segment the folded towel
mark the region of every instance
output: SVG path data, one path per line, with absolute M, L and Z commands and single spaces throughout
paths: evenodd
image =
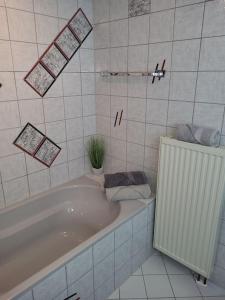
M 220 138 L 220 132 L 217 130 L 212 128 L 202 127 L 197 126 L 189 124 L 181 124 L 177 126 L 176 135 L 177 139 L 183 141 L 187 142 L 200 144 L 208 146 L 213 146 L 217 147 L 219 146 Z
M 105 180 L 104 187 L 106 188 L 110 188 L 118 186 L 125 186 L 134 185 L 147 184 L 148 182 L 147 178 L 144 172 L 140 171 L 137 171 L 133 172 L 123 172 L 112 174 L 105 174 Z
M 142 199 L 146 199 L 150 197 L 151 193 L 150 187 L 148 184 L 145 184 L 141 185 L 137 185 L 121 186 L 110 188 L 106 188 L 106 196 L 109 201 L 131 200 Z

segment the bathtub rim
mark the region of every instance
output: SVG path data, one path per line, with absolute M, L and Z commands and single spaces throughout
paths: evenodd
M 106 236 L 114 231 L 120 226 L 125 223 L 146 208 L 155 198 L 150 196 L 149 201 L 134 200 L 130 200 L 120 201 L 120 210 L 118 215 L 114 221 L 104 228 L 102 229 L 82 243 L 60 257 L 56 260 L 37 272 L 27 279 L 23 281 L 10 290 L 3 294 L 0 294 L 0 300 L 8 300 L 13 299 L 20 296 L 24 293 L 59 269 L 63 267 L 77 256 L 81 254 L 85 251 L 92 247 L 98 242 Z M 92 185 L 84 184 L 73 184 L 74 180 L 67 183 L 34 196 L 28 199 L 15 204 L 11 207 L 7 208 L 4 212 L 9 211 L 18 207 L 36 200 L 41 197 L 50 193 L 67 188 L 82 187 L 89 187 L 100 190 L 102 188 L 97 183 Z

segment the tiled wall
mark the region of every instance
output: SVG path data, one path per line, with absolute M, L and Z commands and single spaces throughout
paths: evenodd
M 0 0 L 0 82 L 2 86 L 0 90 L 0 172 L 1 176 L 0 185 L 0 208 L 10 205 L 40 191 L 46 190 L 83 174 L 85 167 L 85 160 L 84 141 L 86 137 L 96 132 L 95 105 L 95 82 L 94 67 L 93 34 L 90 35 L 81 48 L 75 55 L 66 68 L 42 100 L 22 79 L 25 75 L 71 16 L 75 13 L 78 7 L 83 8 L 92 23 L 92 1 L 86 0 Z M 62 152 L 49 170 L 11 144 L 21 129 L 28 121 L 35 125 L 62 147 Z
M 152 202 L 135 216 L 131 218 L 103 238 L 88 249 L 84 250 L 81 254 L 75 257 L 59 269 L 51 274 L 22 295 L 15 300 L 62 300 L 75 293 L 83 300 L 104 300 L 130 276 L 134 272 L 135 272 L 146 259 L 153 254 L 152 241 L 153 226 L 154 206 L 154 202 Z
M 149 174 L 154 186 L 156 176 L 159 140 L 159 135 L 174 135 L 176 124 L 181 123 L 192 122 L 198 125 L 207 126 L 219 129 L 222 135 L 221 143 L 224 143 L 225 129 L 224 115 L 225 93 L 225 8 L 223 0 L 206 1 L 201 0 L 94 0 L 95 25 L 96 102 L 97 126 L 97 132 L 105 136 L 108 148 L 105 166 L 105 171 L 143 169 Z M 166 77 L 152 85 L 151 78 L 123 77 L 101 78 L 98 73 L 103 70 L 120 71 L 150 71 L 154 69 L 157 63 L 161 64 L 166 58 Z M 217 277 L 225 278 L 225 245 L 224 238 L 225 230 L 222 231 L 217 261 Z M 120 126 L 114 127 L 114 120 L 117 111 L 121 111 L 122 108 L 124 112 L 124 117 Z

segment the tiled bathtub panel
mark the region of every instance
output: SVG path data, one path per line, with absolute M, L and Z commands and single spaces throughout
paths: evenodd
M 146 247 L 147 230 L 147 226 L 145 227 L 143 227 L 140 231 L 133 235 L 132 246 L 132 255 L 134 255 L 136 254 Z
M 155 211 L 155 201 L 152 201 L 148 206 L 148 223 L 150 223 L 154 221 Z
M 32 292 L 33 291 L 29 290 L 19 296 L 15 298 L 17 299 L 14 300 L 33 300 L 33 297 Z
M 132 273 L 132 262 L 130 258 L 120 269 L 116 270 L 115 271 L 115 289 L 122 285 Z
M 115 231 L 115 248 L 119 247 L 119 246 L 132 237 L 132 221 L 130 220 L 123 224 L 118 228 Z
M 92 266 L 93 266 L 92 257 L 92 248 L 90 248 L 69 262 L 66 266 L 67 277 L 67 281 L 68 285 L 69 285 L 76 281 L 82 276 L 90 270 L 91 270 Z
M 42 300 L 51 299 L 53 298 L 61 292 L 65 290 L 67 286 L 66 281 L 66 276 L 65 267 L 62 267 L 37 284 L 33 289 L 34 300 Z
M 112 232 L 94 245 L 93 250 L 94 264 L 96 264 L 102 260 L 107 256 L 113 251 L 114 251 L 114 232 Z
M 93 294 L 94 290 L 93 281 L 93 270 L 92 270 L 89 272 L 77 281 L 68 287 L 68 295 L 71 295 L 76 292 L 81 299 L 86 298 Z
M 148 210 L 147 208 L 145 209 L 133 218 L 133 234 L 137 233 L 142 228 L 146 226 L 147 226 Z
M 94 283 L 95 289 L 97 288 L 105 282 L 103 281 L 105 281 L 110 278 L 114 275 L 114 253 L 111 254 L 111 255 L 107 257 L 97 265 L 95 266 L 94 267 Z
M 127 261 L 131 259 L 131 253 L 132 241 L 131 239 L 127 241 L 122 245 L 119 248 L 115 249 L 115 270 L 120 269 Z
M 132 273 L 134 273 L 145 261 L 150 255 L 147 251 L 147 247 L 144 247 L 141 251 L 137 253 L 133 256 L 132 257 Z
M 107 299 L 108 296 L 113 292 L 115 288 L 114 287 L 114 277 L 112 277 L 106 281 L 101 285 L 103 286 L 101 286 L 95 290 L 95 300 L 103 300 Z

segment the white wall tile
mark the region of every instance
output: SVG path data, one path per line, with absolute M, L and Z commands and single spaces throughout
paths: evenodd
M 58 13 L 57 12 L 57 1 L 53 0 L 34 0 L 34 12 L 37 13 L 46 15 L 53 16 L 57 17 Z
M 65 113 L 65 118 L 68 119 L 72 118 L 81 117 L 82 115 L 82 100 L 81 96 L 73 96 L 69 97 L 64 97 Z
M 53 163 L 52 166 L 54 166 L 65 163 L 68 161 L 67 144 L 66 142 L 60 143 L 62 142 L 58 142 L 58 146 L 61 147 L 61 150 L 59 154 Z
M 30 13 L 13 9 L 7 9 L 8 21 L 9 27 L 10 37 L 12 40 L 19 41 L 36 42 L 35 24 L 34 19 L 34 15 Z M 20 21 L 23 20 L 22 22 Z
M 19 108 L 20 112 L 21 124 L 23 127 L 27 122 L 31 122 L 33 124 L 37 124 L 44 123 L 44 118 L 43 109 L 42 100 L 38 99 L 34 99 L 36 100 L 23 100 L 19 101 Z
M 148 46 L 146 45 L 143 45 L 139 46 L 129 46 L 128 49 L 128 71 L 131 72 L 143 72 L 147 71 L 148 52 Z
M 109 117 L 98 116 L 96 122 L 96 130 L 97 134 L 100 134 L 106 136 L 110 136 L 110 128 L 111 124 L 110 121 L 111 121 Z
M 32 13 L 33 9 L 33 1 L 31 0 L 19 0 L 21 1 L 15 0 L 5 0 L 6 7 L 14 8 L 24 10 L 31 11 Z
M 64 73 L 69 72 L 67 73 L 71 72 L 73 73 L 80 72 L 80 51 L 79 49 L 71 59 L 67 65 L 64 70 Z
M 68 141 L 68 159 L 71 160 L 80 158 L 83 154 L 84 153 L 84 149 L 83 138 L 81 139 L 77 139 Z
M 203 17 L 204 4 L 202 3 L 200 4 L 192 5 L 176 9 L 175 16 L 174 37 L 175 40 L 180 40 L 196 38 L 200 38 L 201 34 L 202 25 Z
M 128 0 L 108 0 L 110 1 L 109 6 L 110 4 L 110 20 L 112 20 L 128 18 Z
M 186 123 L 190 123 L 192 122 L 193 110 L 193 103 L 189 102 L 170 101 L 169 100 L 168 119 L 168 125 L 171 126 L 175 126 L 178 124 Z
M 131 143 L 127 143 L 127 161 L 130 162 L 134 163 L 138 165 L 143 166 L 144 160 L 144 146 Z
M 149 99 L 148 98 L 147 103 L 146 122 L 154 124 L 162 125 L 166 125 L 167 119 L 168 101 L 166 100 L 161 100 Z
M 28 175 L 28 178 L 30 191 L 32 195 L 40 193 L 49 189 L 50 187 L 50 181 L 49 170 L 43 170 L 43 171 L 35 173 Z
M 156 79 L 153 85 L 152 82 L 152 78 L 148 78 L 148 82 L 147 95 L 148 98 L 163 99 L 168 99 L 169 93 L 170 77 L 170 73 L 167 73 L 165 77 L 160 80 L 160 81 Z
M 220 130 L 222 126 L 223 114 L 223 107 L 221 107 L 221 105 L 212 104 L 198 103 L 195 106 L 194 117 L 193 122 L 197 125 L 209 127 L 213 128 L 218 129 Z
M 128 117 L 127 115 L 128 120 L 132 120 L 142 122 L 144 123 L 145 122 L 146 106 L 146 101 L 145 99 L 137 98 L 128 98 Z
M 69 170 L 69 176 L 70 180 L 80 177 L 84 175 L 84 157 L 81 157 L 81 158 L 74 160 L 68 162 Z
M 96 117 L 94 116 L 88 116 L 83 118 L 84 126 L 84 136 L 87 136 L 96 134 Z
M 12 53 L 14 68 L 15 71 L 29 71 L 36 61 L 38 57 L 37 48 L 38 47 L 34 44 L 30 43 L 16 42 L 12 42 L 11 45 L 12 49 Z
M 13 155 L 6 157 L 0 159 L 0 169 L 3 181 L 8 181 L 18 177 L 22 177 L 22 176 L 26 175 L 26 171 L 25 158 L 24 154 L 20 153 L 22 154 Z
M 224 35 L 225 33 L 225 20 L 224 1 L 222 0 L 216 0 L 214 1 L 209 1 L 206 3 L 205 10 L 203 28 L 203 36 L 206 37 L 211 36 Z
M 50 122 L 64 119 L 64 104 L 63 99 L 59 98 L 47 98 L 43 100 L 44 107 L 45 122 Z
M 60 143 L 66 141 L 66 133 L 65 122 L 64 120 L 62 121 L 53 122 L 49 123 L 46 123 L 46 132 L 47 136 L 51 139 L 56 143 Z
M 167 11 L 166 11 L 155 13 L 150 16 L 150 42 L 156 42 L 171 41 L 173 38 L 173 34 L 174 14 L 174 10 L 169 10 Z
M 127 128 L 127 139 L 130 143 L 131 142 L 139 144 L 144 145 L 145 131 L 145 124 L 143 123 L 131 121 L 128 121 Z
M 13 72 L 0 72 L 0 81 L 2 85 L 2 86 L 0 89 L 0 101 L 15 100 L 17 99 L 16 90 L 16 86 Z
M 79 138 L 83 136 L 83 123 L 82 118 L 75 118 L 77 119 L 72 119 L 66 120 L 66 127 L 67 139 L 74 139 Z
M 65 164 L 61 164 L 53 167 L 52 166 L 50 170 L 51 182 L 51 186 L 53 187 L 62 184 L 67 181 L 68 181 L 69 177 L 68 172 L 68 166 L 65 162 Z
M 0 71 L 12 71 L 13 69 L 12 58 L 11 53 L 10 42 L 8 41 L 0 41 Z
M 5 203 L 3 189 L 2 184 L 0 184 L 0 209 L 4 208 L 5 207 Z
M 176 7 L 178 7 L 188 5 L 195 4 L 203 1 L 201 0 L 176 0 Z
M 225 87 L 224 83 L 225 77 L 225 73 L 223 72 L 200 72 L 198 76 L 197 86 L 196 97 L 196 101 L 203 102 L 214 103 L 218 103 L 225 104 L 224 94 L 225 92 Z
M 110 149 L 108 151 L 109 154 L 115 158 L 126 161 L 126 142 L 124 141 L 113 138 L 111 138 Z
M 172 62 L 173 60 L 172 66 L 172 70 L 175 71 L 196 71 L 198 66 L 200 40 L 197 39 L 195 40 L 180 41 L 174 42 L 173 49 Z
M 169 99 L 172 100 L 194 101 L 197 73 L 195 72 L 172 72 L 171 75 L 170 92 Z
M 95 50 L 95 71 L 98 72 L 99 72 L 111 69 L 110 68 L 110 54 L 109 49 L 99 49 Z
M 102 23 L 104 24 L 99 24 L 95 26 L 94 31 L 94 41 L 95 49 L 101 48 L 105 48 L 109 47 L 109 23 Z
M 150 169 L 156 171 L 157 171 L 158 159 L 158 149 L 151 148 L 149 147 L 145 147 L 145 155 L 144 164 L 145 168 Z
M 83 108 L 83 115 L 86 116 L 90 115 L 94 115 L 96 114 L 95 95 L 84 95 L 82 96 Z
M 64 95 L 67 96 L 77 95 L 81 95 L 81 81 L 80 74 L 78 73 L 63 73 L 63 83 Z
M 134 18 L 129 18 L 129 45 L 148 44 L 149 38 L 149 25 L 150 21 L 149 19 L 149 15 L 142 15 L 144 16 L 132 17 Z
M 26 72 L 15 72 L 16 85 L 17 91 L 18 99 L 31 99 L 40 98 L 40 97 L 27 83 L 23 80 L 26 74 Z
M 80 52 L 81 68 L 81 72 L 94 72 L 94 51 L 91 49 L 81 49 Z
M 68 1 L 62 0 L 58 0 L 58 15 L 60 18 L 64 18 L 68 19 L 72 17 L 73 13 L 74 15 L 77 9 L 77 0 L 66 0 Z
M 58 33 L 58 22 L 57 18 L 55 18 L 37 14 L 35 18 L 36 22 L 37 40 L 38 43 L 47 44 L 51 43 L 54 39 Z
M 93 1 L 94 13 L 94 19 L 95 23 L 105 22 L 109 20 L 109 0 L 95 0 Z
M 147 82 L 147 78 L 145 77 L 134 76 L 130 76 L 129 78 L 128 76 L 128 95 L 129 97 L 146 98 Z
M 153 12 L 167 9 L 174 8 L 175 6 L 175 0 L 160 0 L 162 1 L 155 0 L 151 0 L 151 12 Z
M 1 21 L 0 32 L 0 38 L 3 39 L 7 39 L 9 38 L 9 34 L 7 20 L 6 9 L 4 7 L 0 7 L 0 17 Z
M 119 77 L 121 78 L 116 77 L 112 77 L 110 81 L 111 95 L 123 96 L 127 96 L 127 78 L 125 77 Z
M 145 140 L 145 144 L 146 146 L 150 146 L 158 148 L 159 147 L 160 137 L 161 136 L 166 136 L 166 127 L 156 125 L 146 124 Z
M 165 42 L 163 43 L 149 44 L 149 52 L 148 69 L 151 71 L 155 69 L 157 63 L 159 64 L 159 68 L 162 66 L 164 58 L 166 60 L 165 65 L 165 70 L 170 70 L 171 68 L 171 60 L 172 46 L 172 42 Z
M 111 47 L 127 46 L 128 44 L 128 20 L 126 19 L 124 20 L 114 21 L 110 23 L 110 43 Z
M 110 84 L 111 78 L 104 78 L 97 73 L 96 74 L 96 94 L 98 94 L 109 95 L 110 93 Z
M 20 201 L 28 197 L 28 186 L 27 177 L 20 177 L 22 178 L 15 179 L 11 181 L 5 182 L 3 185 L 4 192 L 6 204 L 8 206 Z
M 126 140 L 127 136 L 127 122 L 126 120 L 122 120 L 120 126 L 115 126 L 114 128 L 115 118 L 111 118 L 111 136 L 115 138 L 117 138 L 122 140 Z
M 111 71 L 116 72 L 126 72 L 127 70 L 127 48 L 125 47 L 122 47 L 118 48 L 111 48 L 110 54 L 111 64 Z
M 206 38 L 202 39 L 201 50 L 200 59 L 199 70 L 204 71 L 216 71 L 214 70 L 221 71 L 225 71 L 225 37 L 218 37 L 214 38 Z
M 95 94 L 95 74 L 93 73 L 81 73 L 81 75 L 82 81 L 81 79 L 82 85 L 82 95 L 86 95 Z
M 96 95 L 96 114 L 99 115 L 104 116 L 108 116 L 109 118 L 110 114 L 110 96 L 100 95 Z
M 127 119 L 127 98 L 125 97 L 121 97 L 111 96 L 111 117 L 114 118 L 116 117 L 117 112 L 119 113 L 118 116 L 119 119 L 120 117 L 122 109 L 123 111 L 122 119 Z
M 91 23 L 93 23 L 94 16 L 93 15 L 93 1 L 85 0 L 78 0 L 78 7 L 82 8 L 82 9 L 88 18 Z
M 14 101 L 9 101 L 11 102 L 0 102 L 0 129 L 5 129 L 19 127 L 20 125 L 20 120 L 19 116 L 18 103 Z

